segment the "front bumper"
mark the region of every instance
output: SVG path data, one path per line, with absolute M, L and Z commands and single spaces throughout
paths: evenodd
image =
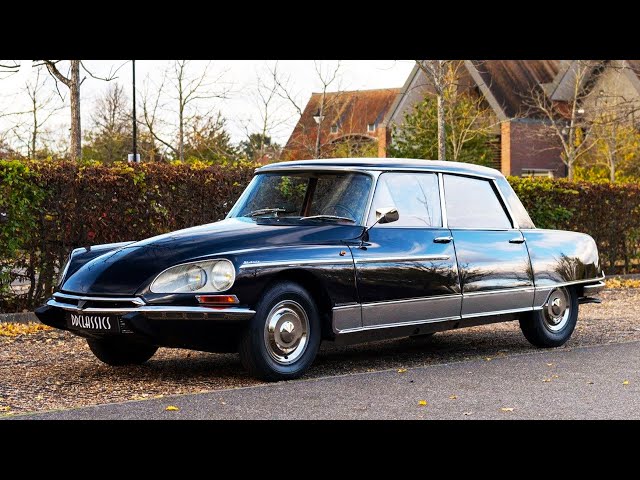
M 158 320 L 247 320 L 255 315 L 255 311 L 245 307 L 209 306 L 155 305 L 149 305 L 139 297 L 104 297 L 82 296 L 60 293 L 56 293 L 46 302 L 47 306 L 76 313 L 89 314 L 109 314 L 118 315 L 139 314 L 147 319 Z
M 99 297 L 72 295 L 57 292 L 44 305 L 34 311 L 36 315 L 42 323 L 59 329 L 68 330 L 76 335 L 89 338 L 99 338 L 111 335 L 124 335 L 133 340 L 161 346 L 187 348 L 215 352 L 236 352 L 239 335 L 247 321 L 255 315 L 255 310 L 240 306 L 226 307 L 206 306 L 150 305 L 138 297 Z M 94 315 L 107 315 L 119 317 L 119 332 L 96 332 L 83 329 L 71 328 L 67 325 L 66 312 Z

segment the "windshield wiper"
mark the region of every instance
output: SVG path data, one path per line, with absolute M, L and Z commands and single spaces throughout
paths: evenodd
M 253 211 L 248 214 L 249 217 L 254 217 L 256 216 L 263 215 L 271 213 L 275 213 L 277 218 L 277 213 L 290 213 L 293 211 L 288 211 L 284 208 L 276 207 L 278 208 L 264 208 Z
M 345 217 L 330 215 L 313 215 L 315 216 L 311 216 L 301 217 L 300 220 L 316 220 L 325 221 L 323 220 L 332 221 L 347 221 L 351 223 L 356 223 L 353 219 Z

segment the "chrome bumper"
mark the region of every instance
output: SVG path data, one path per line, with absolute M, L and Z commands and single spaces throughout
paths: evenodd
M 170 306 L 148 305 L 140 297 L 101 297 L 79 296 L 60 293 L 55 293 L 53 297 L 47 301 L 46 305 L 68 311 L 85 314 L 95 314 L 99 313 L 124 315 L 138 313 L 149 319 L 186 320 L 243 320 L 248 319 L 255 315 L 255 311 L 247 308 L 239 307 L 185 306 Z M 115 303 L 120 304 L 129 304 L 132 306 L 120 307 L 109 307 Z M 89 302 L 97 306 L 84 307 Z
M 595 284 L 587 285 L 583 286 L 584 296 L 590 296 L 594 294 L 596 294 L 602 291 L 605 287 L 606 286 L 604 281 L 601 281 Z

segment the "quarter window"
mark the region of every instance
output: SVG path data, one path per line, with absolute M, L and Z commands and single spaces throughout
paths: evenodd
M 379 178 L 368 222 L 369 226 L 374 223 L 376 209 L 387 207 L 397 207 L 399 214 L 399 221 L 387 224 L 378 224 L 376 227 L 441 227 L 442 223 L 439 192 L 437 174 L 409 173 L 384 173 Z
M 513 227 L 502 205 L 489 181 L 480 179 L 451 175 L 444 175 L 444 186 L 448 225 L 451 228 L 500 229 L 508 229 Z

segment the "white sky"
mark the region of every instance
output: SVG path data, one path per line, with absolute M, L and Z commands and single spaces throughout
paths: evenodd
M 274 66 L 275 61 L 226 60 L 210 62 L 209 78 L 217 78 L 222 74 L 220 83 L 230 90 L 228 98 L 205 101 L 201 106 L 200 111 L 219 110 L 227 120 L 227 128 L 236 143 L 246 136 L 247 130 L 258 131 L 260 113 L 255 100 L 257 77 L 268 78 L 268 65 Z M 413 60 L 350 60 L 341 62 L 340 79 L 330 89 L 349 90 L 402 87 L 413 65 Z M 298 104 L 303 108 L 311 93 L 321 89 L 313 60 L 284 60 L 277 63 L 282 78 L 289 78 L 289 84 Z M 27 105 L 25 95 L 17 94 L 27 81 L 33 80 L 34 71 L 30 67 L 30 61 L 22 61 L 24 66 L 18 74 L 0 80 L 0 114 L 18 111 Z M 91 126 L 90 115 L 94 99 L 102 94 L 108 87 L 108 83 L 87 77 L 81 88 L 82 119 L 83 131 Z M 86 61 L 85 65 L 96 75 L 106 76 L 112 68 L 123 65 L 119 71 L 117 81 L 123 85 L 127 94 L 131 99 L 131 64 L 121 60 L 102 61 Z M 276 99 L 277 119 L 281 124 L 271 132 L 274 141 L 285 143 L 297 119 L 296 111 L 289 103 L 281 99 Z M 139 109 L 141 92 L 146 77 L 158 84 L 164 71 L 172 61 L 139 61 L 135 62 Z M 46 126 L 56 134 L 67 135 L 69 111 L 66 107 L 56 114 Z M 189 66 L 195 76 L 204 69 L 209 61 L 193 61 Z M 0 119 L 0 130 L 6 131 L 17 117 L 5 116 Z M 321 61 L 322 70 L 328 70 L 336 65 L 336 61 Z M 65 86 L 60 85 L 60 90 L 69 104 Z M 170 124 L 173 120 L 169 110 L 166 118 Z M 171 107 L 171 100 L 166 98 L 167 106 Z

